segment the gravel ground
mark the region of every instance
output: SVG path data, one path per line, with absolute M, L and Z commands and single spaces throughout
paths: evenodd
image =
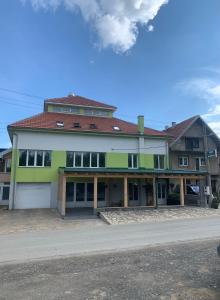
M 216 248 L 218 241 L 204 241 L 199 242 L 184 243 L 177 245 L 170 245 L 144 248 L 140 250 L 80 257 L 72 257 L 47 261 L 30 262 L 25 264 L 9 265 L 0 266 L 0 300 L 48 300 L 52 299 L 97 300 L 140 300 L 220 300 L 220 258 L 217 257 Z
M 143 223 L 146 222 L 156 222 L 172 220 L 181 219 L 201 218 L 213 216 L 220 216 L 220 209 L 215 209 L 195 207 L 185 207 L 183 208 L 169 208 L 146 210 L 130 210 L 122 211 L 124 210 L 110 211 L 102 212 L 101 214 L 108 223 L 113 225 L 116 224 Z
M 82 220 L 77 219 L 63 220 L 57 212 L 56 210 L 50 209 L 39 209 L 17 210 L 13 210 L 11 211 L 3 209 L 0 209 L 0 234 L 9 234 L 11 233 L 37 231 L 59 229 L 76 228 L 84 226 L 101 226 L 106 224 L 99 219 L 80 219 Z

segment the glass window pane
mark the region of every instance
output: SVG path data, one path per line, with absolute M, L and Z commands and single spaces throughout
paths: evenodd
M 138 189 L 138 185 L 135 184 L 133 187 L 134 189 L 134 200 L 138 200 L 139 196 Z
M 154 168 L 157 169 L 159 168 L 158 163 L 158 155 L 154 155 Z
M 43 151 L 37 151 L 37 158 L 36 165 L 39 166 L 43 166 Z
M 94 188 L 94 184 L 92 183 L 87 183 L 87 201 L 93 201 Z
M 164 155 L 160 155 L 159 157 L 160 161 L 160 169 L 164 169 Z
M 67 152 L 66 162 L 66 166 L 69 167 L 73 167 L 73 163 L 74 153 L 72 152 Z
M 134 154 L 133 157 L 133 168 L 137 168 L 138 166 L 138 159 L 136 154 Z
M 66 201 L 69 202 L 73 202 L 74 198 L 74 183 L 72 182 L 68 182 L 66 185 Z
M 105 153 L 99 153 L 99 167 L 104 168 L 105 166 Z
M 5 164 L 5 171 L 7 172 L 11 172 L 11 159 L 6 159 Z
M 84 201 L 85 189 L 85 184 L 83 183 L 76 183 L 76 200 L 77 202 L 81 202 Z
M 89 152 L 85 152 L 84 154 L 83 152 L 83 167 L 90 167 L 90 153 Z
M 104 201 L 105 199 L 105 183 L 103 182 L 99 182 L 98 185 L 98 201 Z
M 51 152 L 49 151 L 45 151 L 44 166 L 47 166 L 45 167 L 49 166 L 48 167 L 51 166 Z
M 28 166 L 34 166 L 35 152 L 36 151 L 30 150 L 28 152 Z
M 81 161 L 81 152 L 76 152 L 75 155 L 75 167 L 81 167 L 82 166 Z
M 8 187 L 4 187 L 3 185 L 3 191 L 2 200 L 9 200 L 9 194 L 10 188 Z
M 132 168 L 132 154 L 128 154 L 128 167 L 131 168 Z
M 98 159 L 97 158 L 98 154 L 96 153 L 91 153 L 91 167 L 98 167 Z
M 27 150 L 20 150 L 19 161 L 19 166 L 26 166 L 26 160 L 27 154 Z
M 133 200 L 133 184 L 131 183 L 128 184 L 129 200 Z

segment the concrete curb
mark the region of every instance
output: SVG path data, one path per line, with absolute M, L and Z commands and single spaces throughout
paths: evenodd
M 109 219 L 108 217 L 104 216 L 102 212 L 99 212 L 98 216 L 101 218 L 99 219 L 101 219 L 106 223 L 109 225 L 113 225 L 112 224 Z

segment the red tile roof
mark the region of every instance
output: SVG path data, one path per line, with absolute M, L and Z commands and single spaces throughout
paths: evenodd
M 138 126 L 135 124 L 115 118 L 105 117 L 86 116 L 69 114 L 55 113 L 47 112 L 42 113 L 15 123 L 10 125 L 9 124 L 9 129 L 14 128 L 37 129 L 43 129 L 64 131 L 83 132 L 113 133 L 114 134 L 138 134 Z M 152 136 L 166 136 L 168 135 L 164 132 L 148 128 L 145 128 L 144 134 Z M 72 123 L 80 123 L 81 128 L 74 128 Z M 61 127 L 57 127 L 57 121 L 63 122 L 65 126 Z M 97 128 L 95 129 L 90 129 L 90 124 L 96 124 Z M 120 132 L 113 129 L 113 126 L 117 126 L 120 128 Z
M 66 105 L 67 105 L 86 106 L 107 109 L 111 110 L 115 110 L 118 109 L 114 106 L 111 106 L 107 104 L 93 100 L 84 97 L 78 96 L 68 95 L 70 96 L 59 98 L 53 98 L 45 100 L 45 105 L 48 105 L 48 103 L 54 103 Z
M 194 123 L 194 121 L 198 119 L 201 116 L 196 115 L 179 123 L 163 131 L 165 132 L 171 136 L 172 136 L 174 140 L 175 140 L 184 133 L 184 132 L 190 125 Z

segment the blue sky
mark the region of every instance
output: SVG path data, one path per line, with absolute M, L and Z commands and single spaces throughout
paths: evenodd
M 161 129 L 172 121 L 179 121 L 200 113 L 220 135 L 220 41 L 219 34 L 220 0 L 170 0 L 165 4 L 166 0 L 112 0 L 110 7 L 108 0 L 57 0 L 1 0 L 0 5 L 0 97 L 1 104 L 0 115 L 0 148 L 10 144 L 6 128 L 8 124 L 38 113 L 42 111 L 44 98 L 65 96 L 70 92 L 118 106 L 117 116 L 135 123 L 137 114 L 145 114 L 145 126 Z M 7 89 L 39 96 L 41 98 L 36 98 L 5 91 Z

